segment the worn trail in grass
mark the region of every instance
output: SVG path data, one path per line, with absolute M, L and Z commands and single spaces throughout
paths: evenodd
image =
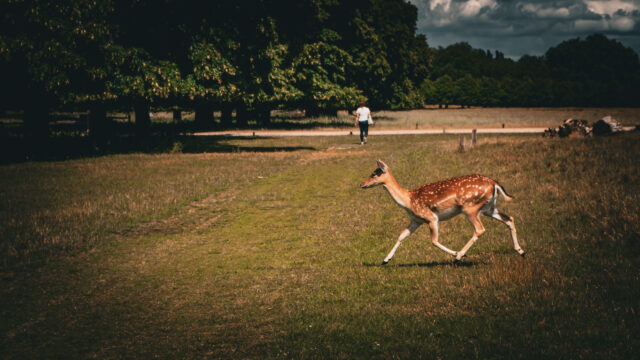
M 637 134 L 624 137 L 551 142 L 531 137 L 485 138 L 479 147 L 465 154 L 456 153 L 454 137 L 380 137 L 364 149 L 349 143 L 349 139 L 260 140 L 271 146 L 281 141 L 301 142 L 318 150 L 261 155 L 258 161 L 245 154 L 228 155 L 232 161 L 210 160 L 214 167 L 205 166 L 207 176 L 220 176 L 226 186 L 213 186 L 169 212 L 138 218 L 127 231 L 117 231 L 87 251 L 74 252 L 54 263 L 17 268 L 2 284 L 3 352 L 10 357 L 117 357 L 360 358 L 462 358 L 619 357 L 633 354 L 638 348 L 638 264 L 638 155 Z M 512 249 L 506 227 L 483 218 L 487 231 L 460 266 L 454 266 L 450 257 L 429 245 L 427 228 L 420 228 L 400 249 L 387 268 L 378 265 L 409 220 L 382 189 L 361 190 L 356 185 L 374 169 L 376 157 L 386 161 L 401 184 L 411 189 L 425 182 L 478 171 L 499 180 L 517 199 L 502 210 L 514 216 L 527 258 L 522 260 Z M 471 228 L 461 216 L 441 225 L 442 241 L 457 250 L 469 239 Z M 251 162 L 246 170 L 241 161 Z

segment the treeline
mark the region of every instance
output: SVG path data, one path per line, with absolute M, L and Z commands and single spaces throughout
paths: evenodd
M 48 133 L 47 116 L 52 111 L 89 111 L 90 134 L 98 136 L 111 133 L 107 112 L 134 110 L 136 133 L 144 135 L 150 132 L 149 109 L 195 110 L 196 127 L 246 127 L 250 118 L 262 126 L 269 126 L 271 109 L 304 109 L 308 116 L 335 114 L 338 109 L 352 109 L 363 98 L 375 109 L 417 109 L 427 104 L 493 106 L 640 106 L 640 66 L 636 52 L 600 35 L 563 42 L 540 57 L 524 56 L 516 62 L 500 53 L 476 49 L 465 43 L 437 49 L 429 48 L 425 36 L 416 34 L 417 8 L 403 0 L 297 0 L 220 0 L 207 2 L 188 0 L 7 0 L 0 3 L 0 109 L 23 111 L 26 134 L 35 138 Z M 213 119 L 214 110 L 221 112 L 220 119 Z
M 474 49 L 467 43 L 459 43 L 433 51 L 433 62 L 429 77 L 421 86 L 421 93 L 425 102 L 446 107 L 451 104 L 485 106 L 640 106 L 640 64 L 637 53 L 616 41 L 595 33 L 584 40 L 578 39 L 567 40 L 550 49 L 542 56 L 523 56 L 517 61 L 507 58 L 501 53 Z
M 88 110 L 90 130 L 93 134 L 109 133 L 109 123 L 105 114 L 110 111 L 135 111 L 136 132 L 143 135 L 150 130 L 149 109 L 195 109 L 197 126 L 206 129 L 214 125 L 213 110 L 222 111 L 218 126 L 246 126 L 248 119 L 257 119 L 261 126 L 269 126 L 271 110 L 281 108 L 305 109 L 308 115 L 335 114 L 338 109 L 352 108 L 365 97 L 374 108 L 400 108 L 414 103 L 408 99 L 419 97 L 419 86 L 428 75 L 430 53 L 424 35 L 416 35 L 417 8 L 401 0 L 304 0 L 290 1 L 268 0 L 220 0 L 207 2 L 175 0 L 67 0 L 58 2 L 45 0 L 8 0 L 0 4 L 0 46 L 1 110 L 24 110 L 25 127 L 29 135 L 41 135 L 47 131 L 47 114 L 52 110 Z

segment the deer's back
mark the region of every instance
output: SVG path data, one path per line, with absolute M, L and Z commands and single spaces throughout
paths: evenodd
M 427 184 L 411 191 L 412 203 L 421 207 L 426 207 L 435 211 L 454 206 L 462 206 L 468 202 L 477 202 L 485 198 L 489 199 L 493 193 L 493 188 L 496 182 L 488 177 L 477 174 L 456 177 Z

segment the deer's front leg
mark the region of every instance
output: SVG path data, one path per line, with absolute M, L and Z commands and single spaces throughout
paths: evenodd
M 436 219 L 435 221 L 431 221 L 429 222 L 429 226 L 431 233 L 431 240 L 433 245 L 446 252 L 451 255 L 456 256 L 457 254 L 458 253 L 450 249 L 439 243 L 438 238 L 438 222 Z
M 389 261 L 394 255 L 397 249 L 401 244 L 403 240 L 413 233 L 420 225 L 420 224 L 414 221 L 412 221 L 408 227 L 401 233 L 396 243 L 393 248 L 384 260 L 383 259 L 382 265 L 386 265 Z

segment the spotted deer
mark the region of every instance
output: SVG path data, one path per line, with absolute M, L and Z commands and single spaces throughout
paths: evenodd
M 485 231 L 478 215 L 482 214 L 504 223 L 510 230 L 514 248 L 520 255 L 525 256 L 518 242 L 513 218 L 499 211 L 496 206 L 499 195 L 503 195 L 507 202 L 513 199 L 499 183 L 487 177 L 478 174 L 457 177 L 424 185 L 414 190 L 407 190 L 401 187 L 392 175 L 388 166 L 384 162 L 377 160 L 378 168 L 361 184 L 361 188 L 370 188 L 381 184 L 396 203 L 407 212 L 411 221 L 409 225 L 400 235 L 395 245 L 383 261 L 382 265 L 387 264 L 394 255 L 401 243 L 421 225 L 427 223 L 431 232 L 431 241 L 433 245 L 451 255 L 455 256 L 456 261 L 460 261 L 469 249 Z M 452 218 L 460 213 L 464 213 L 474 229 L 473 236 L 460 251 L 454 251 L 441 244 L 438 240 L 438 223 Z

